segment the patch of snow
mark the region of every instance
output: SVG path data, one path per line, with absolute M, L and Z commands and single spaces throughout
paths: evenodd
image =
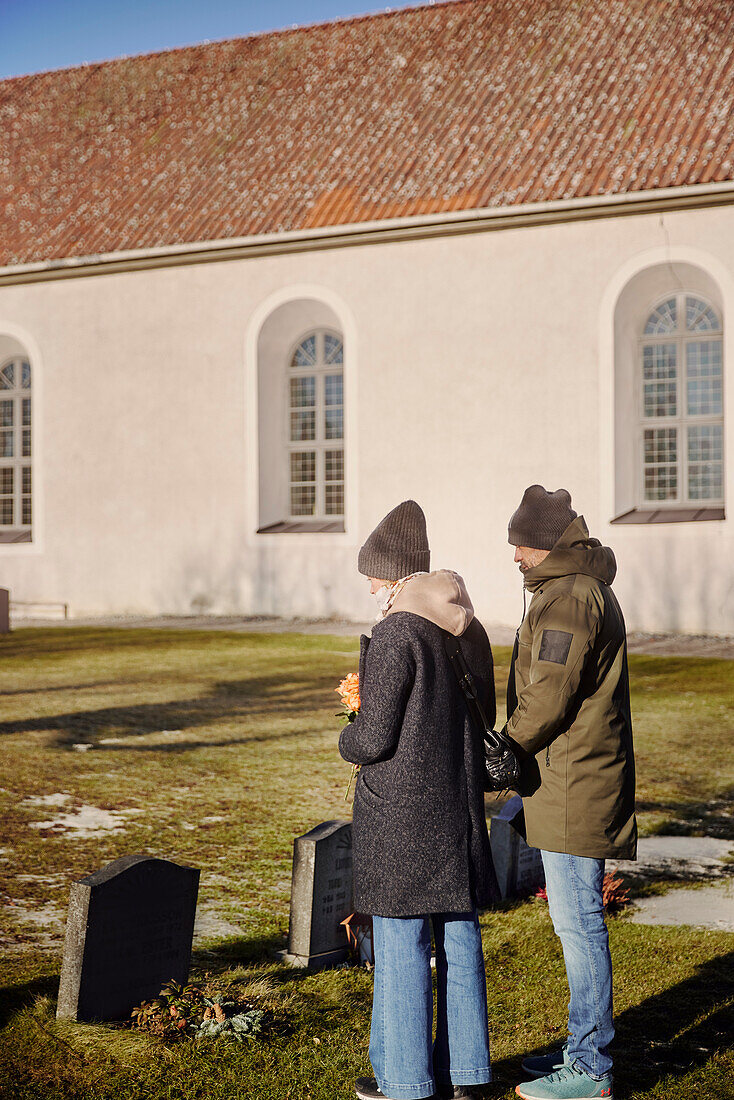
M 70 800 L 71 796 L 66 793 L 57 793 L 41 796 L 30 796 L 21 802 L 21 806 L 53 807 L 59 807 L 63 806 Z
M 712 837 L 660 836 L 642 837 L 638 843 L 638 857 L 636 861 L 610 861 L 610 865 L 627 874 L 638 874 L 647 875 L 651 873 L 691 878 L 721 873 L 728 858 L 734 856 L 734 842 Z
M 132 809 L 121 811 L 107 811 L 91 805 L 82 805 L 79 809 L 56 817 L 47 821 L 29 823 L 31 828 L 67 832 L 74 836 L 81 837 L 87 837 L 97 835 L 101 833 L 118 833 L 122 831 L 126 823 L 126 817 L 134 813 L 139 813 L 143 810 Z
M 219 917 L 215 910 L 204 906 L 198 906 L 194 928 L 194 943 L 210 938 L 222 938 L 234 936 L 242 937 L 245 929 Z
M 49 889 L 59 889 L 68 885 L 70 880 L 68 875 L 62 874 L 53 874 L 43 875 L 26 873 L 28 874 L 16 874 L 15 879 L 20 882 L 33 884 L 38 883 L 42 883 Z
M 183 739 L 189 736 L 188 731 L 178 730 L 161 730 L 157 731 L 153 731 L 143 734 L 135 734 L 133 743 L 137 746 L 141 745 L 154 746 L 162 739 L 174 742 L 178 739 Z M 113 737 L 99 738 L 97 744 L 102 745 L 131 745 L 131 737 Z
M 651 925 L 687 925 L 725 931 L 734 931 L 734 881 L 728 880 L 709 887 L 672 889 L 665 894 L 644 899 L 637 904 L 629 918 L 632 923 Z
M 33 949 L 53 949 L 58 950 L 63 940 L 65 925 L 65 913 L 51 902 L 29 908 L 25 902 L 9 898 L 5 902 L 8 911 L 23 937 L 19 942 L 9 929 L 8 935 L 0 935 L 0 946 L 6 954 L 20 954 Z

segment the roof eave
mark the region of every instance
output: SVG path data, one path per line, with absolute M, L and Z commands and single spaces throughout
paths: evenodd
M 588 197 L 415 216 L 309 229 L 146 248 L 0 267 L 0 286 L 223 261 L 269 255 L 328 249 L 547 225 L 565 222 L 697 209 L 734 204 L 734 180 L 721 182 Z

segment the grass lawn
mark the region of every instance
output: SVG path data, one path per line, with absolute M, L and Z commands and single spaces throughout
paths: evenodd
M 334 636 L 59 628 L 18 631 L 1 641 L 0 798 L 3 825 L 0 840 L 0 1097 L 15 1100 L 90 1098 L 336 1100 L 351 1098 L 353 1077 L 366 1071 L 372 975 L 357 968 L 305 976 L 272 962 L 271 950 L 283 946 L 287 929 L 292 839 L 322 820 L 350 814 L 343 796 L 350 768 L 338 757 L 335 683 L 356 666 L 357 640 Z M 211 934 L 195 952 L 195 973 L 207 971 L 236 990 L 256 981 L 264 1003 L 274 1011 L 276 1026 L 266 1038 L 238 1046 L 225 1043 L 165 1045 L 145 1035 L 54 1022 L 61 938 L 70 881 L 130 852 L 148 852 L 201 868 L 200 906 Z M 682 1100 L 734 1097 L 734 1056 L 728 1045 L 734 1028 L 734 935 L 690 929 L 646 928 L 621 919 L 610 921 L 618 1030 L 616 1097 Z M 642 830 L 732 836 L 734 661 L 631 657 L 640 816 Z M 543 902 L 529 901 L 483 915 L 494 1064 L 503 1086 L 495 1095 L 512 1096 L 521 1056 L 562 1042 L 566 994 L 561 955 Z M 499 699 L 503 697 L 510 651 L 496 651 Z

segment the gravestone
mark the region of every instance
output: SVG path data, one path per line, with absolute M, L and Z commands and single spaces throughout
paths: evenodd
M 9 600 L 10 594 L 8 589 L 0 588 L 0 634 L 6 633 L 10 633 Z
M 490 843 L 494 865 L 502 898 L 520 897 L 535 892 L 545 881 L 541 855 L 539 850 L 528 846 L 524 838 L 524 821 L 522 797 L 516 796 L 507 802 L 500 813 L 490 820 Z
M 295 838 L 293 864 L 288 951 L 284 957 L 294 965 L 318 969 L 344 961 L 350 956 L 345 928 L 340 924 L 352 913 L 352 822 L 334 820 L 321 823 L 305 835 Z
M 58 1003 L 57 1016 L 86 1022 L 129 1018 L 133 1007 L 156 996 L 169 979 L 184 983 L 188 977 L 200 870 L 140 854 L 124 857 L 71 885 Z

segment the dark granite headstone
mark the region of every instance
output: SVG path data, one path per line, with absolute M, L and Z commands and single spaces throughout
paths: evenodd
M 294 841 L 294 848 L 288 952 L 285 957 L 295 965 L 320 968 L 348 959 L 349 949 L 345 928 L 340 923 L 352 913 L 352 823 L 336 820 L 324 822 Z
M 540 850 L 528 846 L 524 838 L 524 819 L 522 797 L 516 796 L 507 802 L 500 813 L 490 820 L 490 841 L 493 860 L 502 898 L 523 896 L 534 892 L 545 883 L 544 872 Z
M 157 995 L 165 981 L 185 982 L 188 976 L 200 870 L 144 855 L 129 855 L 74 883 L 71 888 L 59 994 L 57 1016 L 85 1021 L 126 1019 L 134 1006 Z

